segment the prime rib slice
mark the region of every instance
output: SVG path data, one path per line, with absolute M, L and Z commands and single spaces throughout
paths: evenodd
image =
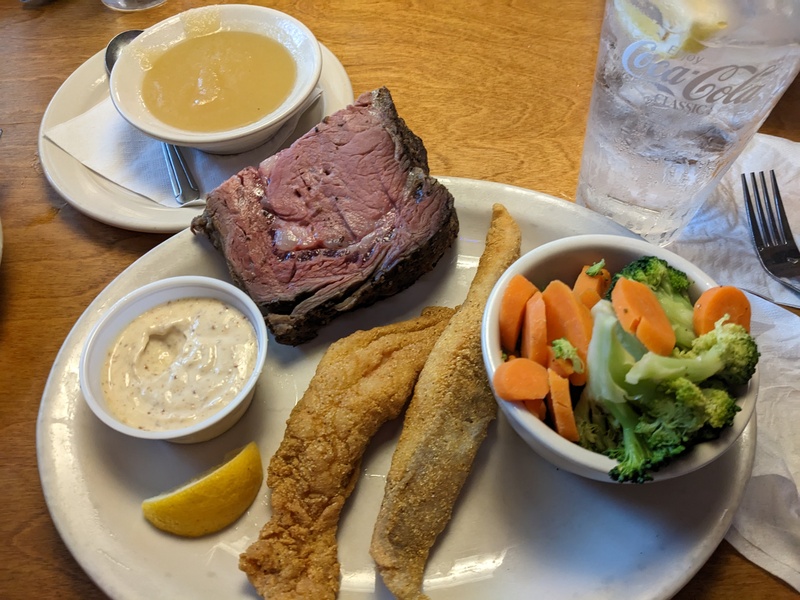
M 370 304 L 405 289 L 433 268 L 457 235 L 459 226 L 452 195 L 443 185 L 429 175 L 425 146 L 398 115 L 388 89 L 382 88 L 362 94 L 354 104 L 329 116 L 288 148 L 264 160 L 258 167 L 246 167 L 209 194 L 204 213 L 192 220 L 192 232 L 206 235 L 225 258 L 233 280 L 258 304 L 277 342 L 296 346 L 316 336 L 319 329 L 339 314 Z

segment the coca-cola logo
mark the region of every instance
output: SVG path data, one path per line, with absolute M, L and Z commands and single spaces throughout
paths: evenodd
M 703 70 L 699 68 L 704 58 L 697 55 L 686 55 L 686 59 L 682 61 L 664 57 L 657 49 L 657 45 L 651 41 L 644 40 L 635 42 L 626 48 L 622 56 L 622 66 L 631 76 L 648 81 L 664 94 L 677 98 L 681 97 L 688 102 L 697 102 L 731 104 L 747 103 L 756 97 L 765 84 L 771 74 L 778 70 L 778 65 L 774 64 L 762 67 L 730 64 Z

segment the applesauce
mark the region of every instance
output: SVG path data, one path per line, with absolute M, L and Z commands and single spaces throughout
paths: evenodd
M 291 53 L 276 40 L 258 33 L 220 30 L 210 34 L 190 37 L 171 47 L 152 61 L 152 65 L 145 74 L 142 87 L 142 100 L 151 113 L 165 124 L 185 130 L 205 133 L 232 129 L 250 124 L 273 111 L 289 96 L 297 76 L 297 68 Z

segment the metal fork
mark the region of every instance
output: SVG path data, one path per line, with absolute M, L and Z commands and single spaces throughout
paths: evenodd
M 770 171 L 772 194 L 770 195 L 764 171 L 757 173 L 750 173 L 752 196 L 745 173 L 741 175 L 746 208 L 754 243 L 761 263 L 768 274 L 784 285 L 800 293 L 800 252 L 790 229 L 784 208 L 774 171 Z

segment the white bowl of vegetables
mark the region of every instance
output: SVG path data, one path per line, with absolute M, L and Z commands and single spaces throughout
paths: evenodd
M 753 414 L 758 386 L 758 348 L 749 333 L 750 305 L 740 289 L 719 285 L 695 265 L 671 252 L 641 240 L 611 235 L 584 235 L 564 238 L 538 247 L 521 257 L 498 280 L 487 302 L 482 325 L 482 346 L 485 366 L 496 400 L 515 431 L 539 454 L 559 468 L 600 481 L 641 483 L 676 477 L 699 469 L 722 455 L 739 437 Z

